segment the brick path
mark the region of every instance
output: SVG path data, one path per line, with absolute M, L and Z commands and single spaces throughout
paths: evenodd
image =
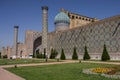
M 0 80 L 26 80 L 14 74 L 3 69 L 4 68 L 8 68 L 16 66 L 14 65 L 3 65 L 5 66 L 0 66 Z M 34 66 L 47 65 L 58 64 L 71 63 L 79 62 L 79 61 L 70 60 L 66 60 L 62 62 L 55 62 L 41 63 L 27 64 L 17 64 L 18 67 L 25 66 Z M 120 65 L 120 62 L 106 62 L 92 61 L 81 61 L 81 62 L 88 63 L 92 63 L 105 64 L 109 64 Z

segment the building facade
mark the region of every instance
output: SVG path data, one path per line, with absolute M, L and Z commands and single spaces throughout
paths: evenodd
M 17 48 L 19 57 L 27 58 L 31 55 L 35 54 L 36 50 L 38 50 L 43 53 L 43 49 L 45 48 L 47 52 L 45 52 L 49 55 L 52 48 L 57 49 L 55 50 L 59 53 L 57 57 L 58 58 L 59 58 L 61 53 L 61 49 L 64 49 L 65 54 L 67 59 L 72 59 L 73 49 L 75 46 L 77 49 L 77 53 L 79 57 L 79 59 L 83 59 L 84 49 L 85 46 L 87 46 L 89 55 L 90 55 L 91 59 L 101 59 L 102 51 L 103 53 L 103 48 L 104 44 L 106 45 L 108 52 L 111 58 L 111 60 L 120 60 L 120 15 L 115 16 L 108 18 L 102 19 L 104 20 L 99 20 L 95 18 L 91 18 L 86 16 L 84 16 L 67 11 L 63 9 L 62 8 L 61 12 L 56 15 L 55 18 L 54 22 L 55 26 L 55 31 L 51 32 L 47 32 L 48 26 L 47 17 L 48 19 L 47 10 L 48 12 L 48 7 L 44 6 L 46 7 L 42 7 L 43 14 L 42 31 L 42 32 L 27 30 L 25 36 L 25 42 L 21 44 L 18 44 Z M 2 53 L 3 55 L 5 51 L 3 49 Z M 11 54 L 10 56 L 12 56 Z

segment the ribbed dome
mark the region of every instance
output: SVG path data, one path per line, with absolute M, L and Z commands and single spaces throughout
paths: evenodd
M 68 16 L 63 12 L 61 12 L 55 16 L 54 24 L 55 22 L 55 24 L 58 23 L 62 23 L 60 22 L 65 23 L 66 23 L 70 24 L 70 20 Z

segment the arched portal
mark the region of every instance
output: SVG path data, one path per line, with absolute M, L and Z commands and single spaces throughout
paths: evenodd
M 42 36 L 38 37 L 38 38 L 34 40 L 33 49 L 33 53 L 34 55 L 36 50 L 41 44 L 42 46 Z

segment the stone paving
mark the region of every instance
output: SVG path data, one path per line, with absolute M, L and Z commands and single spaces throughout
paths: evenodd
M 4 66 L 0 66 L 0 80 L 26 80 L 12 73 L 5 70 L 4 68 L 16 67 L 14 66 L 16 65 L 2 65 Z M 27 64 L 17 64 L 18 67 L 27 66 L 34 66 L 47 65 L 58 64 L 71 63 L 77 63 L 80 61 L 72 60 L 64 60 L 66 61 L 59 62 L 55 62 L 41 63 Z M 88 63 L 92 63 L 105 64 L 109 64 L 120 65 L 120 62 L 106 62 L 92 61 L 82 61 L 80 62 Z

